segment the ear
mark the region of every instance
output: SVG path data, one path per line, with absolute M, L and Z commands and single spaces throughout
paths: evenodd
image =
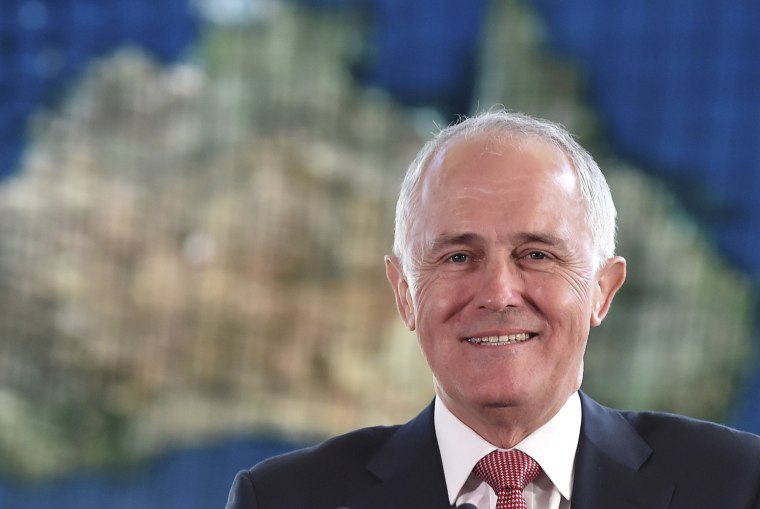
M 591 319 L 591 327 L 599 326 L 606 316 L 615 295 L 624 283 L 626 276 L 626 262 L 624 258 L 617 256 L 607 261 L 597 274 L 597 285 L 595 294 Z
M 395 256 L 385 256 L 386 274 L 394 293 L 398 310 L 403 321 L 410 331 L 414 331 L 416 327 L 416 322 L 414 314 L 414 309 L 408 282 L 403 272 L 401 262 L 399 258 Z

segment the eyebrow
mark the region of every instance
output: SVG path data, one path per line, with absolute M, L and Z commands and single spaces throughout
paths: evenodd
M 468 233 L 454 234 L 442 234 L 438 236 L 431 242 L 430 249 L 431 252 L 437 252 L 448 247 L 456 245 L 471 244 L 483 241 L 482 236 L 474 233 L 466 232 Z
M 566 241 L 561 237 L 552 233 L 546 232 L 523 232 L 516 236 L 517 243 L 535 242 L 553 246 L 558 246 L 565 245 Z
M 465 245 L 483 242 L 483 237 L 478 234 L 469 232 L 454 234 L 442 234 L 435 238 L 430 244 L 431 252 L 437 252 L 451 246 L 460 245 Z M 534 242 L 551 246 L 563 246 L 567 242 L 561 237 L 549 232 L 521 232 L 512 237 L 516 244 L 521 244 L 530 242 Z

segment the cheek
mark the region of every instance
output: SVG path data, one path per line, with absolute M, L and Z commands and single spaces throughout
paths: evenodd
M 460 279 L 453 277 L 446 277 L 439 274 L 421 274 L 413 295 L 415 314 L 418 320 L 418 326 L 422 328 L 421 333 L 426 329 L 435 328 L 442 325 L 456 317 L 467 302 L 465 284 Z
M 589 280 L 567 272 L 558 272 L 554 273 L 544 274 L 539 277 L 534 278 L 528 284 L 533 302 L 551 321 L 551 318 L 569 322 L 580 321 L 584 323 L 589 322 L 592 304 L 591 285 Z
M 579 308 L 585 307 L 590 299 L 591 281 L 591 274 L 578 270 L 568 269 L 558 273 L 571 297 Z

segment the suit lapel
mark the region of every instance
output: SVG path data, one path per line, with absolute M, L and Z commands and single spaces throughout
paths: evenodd
M 575 464 L 575 473 L 572 497 L 572 509 L 608 509 L 612 507 L 619 509 L 667 509 L 674 490 L 673 483 L 648 474 L 642 468 L 653 451 L 623 416 L 618 412 L 601 406 L 581 393 L 583 412 L 581 432 Z
M 420 509 L 448 509 L 449 507 L 444 475 L 433 424 L 433 405 L 431 404 L 413 420 L 402 426 L 367 464 L 367 470 L 379 481 L 347 502 L 349 509 Z

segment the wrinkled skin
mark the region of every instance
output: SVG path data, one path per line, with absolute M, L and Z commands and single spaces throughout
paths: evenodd
M 386 268 L 402 319 L 410 330 L 416 331 L 422 352 L 433 374 L 436 393 L 458 418 L 496 446 L 509 448 L 549 420 L 581 385 L 583 358 L 590 328 L 601 323 L 615 294 L 625 279 L 625 260 L 616 256 L 597 267 L 596 249 L 585 219 L 585 211 L 574 169 L 560 150 L 536 138 L 495 144 L 485 137 L 454 141 L 441 150 L 426 169 L 419 188 L 418 203 L 409 232 L 409 274 L 404 274 L 399 258 L 386 257 Z M 520 333 L 529 333 L 529 340 L 501 346 L 474 344 L 467 339 Z

